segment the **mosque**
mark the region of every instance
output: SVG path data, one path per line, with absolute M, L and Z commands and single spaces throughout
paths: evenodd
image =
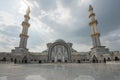
M 98 30 L 97 24 L 98 24 L 97 20 L 95 18 L 95 13 L 93 12 L 93 8 L 90 4 L 89 9 L 89 16 L 90 22 L 89 24 L 91 32 L 91 35 L 93 46 L 89 52 L 79 52 L 73 49 L 72 46 L 73 44 L 69 42 L 67 42 L 61 39 L 59 39 L 53 42 L 47 43 L 47 50 L 43 51 L 44 52 L 35 53 L 29 51 L 26 46 L 27 46 L 27 41 L 29 37 L 28 34 L 28 29 L 30 26 L 29 22 L 30 16 L 29 17 L 30 12 L 30 8 L 28 6 L 28 8 L 25 15 L 24 16 L 25 19 L 24 20 L 22 23 L 22 27 L 23 27 L 22 31 L 20 35 L 20 42 L 19 47 L 15 47 L 15 49 L 12 49 L 11 52 L 7 53 L 8 52 L 1 52 L 0 55 L 0 63 L 3 62 L 12 62 L 21 64 L 24 63 L 105 63 L 111 61 L 120 61 L 120 51 L 109 51 L 109 49 L 104 46 L 101 45 L 100 40 L 100 34 Z

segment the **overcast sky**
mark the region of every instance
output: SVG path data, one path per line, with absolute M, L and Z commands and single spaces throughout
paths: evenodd
M 69 42 L 73 43 L 73 48 L 78 51 L 81 52 L 85 52 L 89 51 L 92 46 L 92 43 L 90 35 L 89 20 L 88 15 L 89 17 L 88 8 L 90 4 L 93 6 L 95 14 L 99 24 L 98 25 L 99 32 L 101 33 L 101 37 L 100 37 L 102 45 L 105 46 L 111 50 L 111 51 L 116 50 L 120 50 L 120 0 L 0 0 L 0 51 L 3 52 L 8 52 L 15 47 L 19 47 L 19 42 L 20 40 L 19 35 L 21 32 L 22 28 L 21 24 L 24 19 L 25 10 L 26 10 L 29 5 L 31 9 L 30 18 L 31 16 L 30 23 L 31 25 L 29 29 L 29 35 L 28 44 L 27 46 L 31 52 L 40 52 L 46 49 L 47 49 L 46 44 L 46 43 L 53 42 L 57 39 L 63 39 L 67 42 Z

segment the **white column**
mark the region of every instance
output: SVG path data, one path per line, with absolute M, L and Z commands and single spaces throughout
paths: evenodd
M 99 37 L 97 37 L 96 40 L 97 42 L 97 46 L 101 46 Z
M 64 56 L 62 56 L 62 62 L 65 62 Z
M 92 37 L 93 46 L 95 47 L 96 46 L 95 43 L 95 39 L 96 38 Z
M 55 62 L 57 62 L 57 56 L 55 56 L 54 59 Z
M 22 29 L 23 27 L 22 32 L 20 35 L 20 40 L 19 47 L 24 48 L 26 48 L 28 36 L 27 34 L 28 32 L 28 28 L 30 25 L 28 22 L 30 18 L 29 16 L 30 10 L 29 6 L 24 17 L 25 18 L 23 22 L 22 23 Z

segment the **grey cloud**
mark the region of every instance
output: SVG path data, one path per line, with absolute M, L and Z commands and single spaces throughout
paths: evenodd
M 44 17 L 41 21 L 49 26 L 55 30 L 57 35 L 60 37 L 64 38 L 65 39 L 66 37 L 70 39 L 70 38 L 74 38 L 78 39 L 77 37 L 83 38 L 83 36 L 85 40 L 82 41 L 85 43 L 89 43 L 90 38 L 89 34 L 90 36 L 90 31 L 88 23 L 89 23 L 88 18 L 89 13 L 88 12 L 88 7 L 89 5 L 84 7 L 80 7 L 76 4 L 79 3 L 75 0 L 61 0 L 63 8 L 64 7 L 70 9 L 71 14 L 72 18 L 74 18 L 76 21 L 68 27 L 67 26 L 69 25 L 63 25 L 59 24 L 54 21 L 52 21 L 49 17 L 49 16 Z M 115 1 L 110 0 L 109 2 L 107 1 L 100 1 L 102 0 L 96 1 L 94 0 L 92 5 L 93 5 L 94 9 L 94 11 L 96 14 L 96 19 L 98 19 L 99 24 L 98 26 L 99 30 L 102 34 L 103 35 L 109 33 L 109 32 L 118 28 L 119 20 L 115 20 L 120 18 L 118 18 L 119 16 L 119 11 L 117 10 L 119 6 L 119 5 L 118 1 Z M 46 11 L 46 10 L 50 11 L 48 9 L 55 9 L 56 7 L 56 2 L 53 0 L 49 2 L 48 0 L 44 0 L 43 2 L 43 0 L 39 1 L 37 0 L 38 4 L 42 7 L 39 9 L 42 9 Z M 73 27 L 73 29 L 69 29 L 69 27 Z M 84 23 L 82 26 L 81 23 Z M 76 41 L 75 39 L 72 40 Z M 38 11 L 40 10 L 35 10 Z M 82 28 L 80 27 L 83 26 Z M 113 15 L 114 13 L 114 17 Z M 66 29 L 67 27 L 67 31 Z M 56 35 L 55 37 L 57 37 Z M 113 3 L 114 2 L 114 5 Z M 52 6 L 53 5 L 55 6 Z
M 112 1 L 114 0 L 109 0 L 109 2 L 107 1 L 99 0 L 95 1 L 95 0 L 93 2 L 93 4 L 95 11 L 97 19 L 98 19 L 99 25 L 98 24 L 101 33 L 104 35 L 105 35 L 114 30 L 118 30 L 116 29 L 120 28 L 120 14 L 119 16 L 120 13 L 120 9 L 119 11 L 120 5 L 119 6 L 120 1 L 118 0 Z
M 1 33 L 5 35 L 5 36 L 18 37 L 20 26 L 12 25 L 9 26 L 1 25 L 1 27 L 4 26 L 4 27 L 3 31 L 1 28 L 0 33 Z
M 78 6 L 78 0 L 61 0 L 61 3 L 63 7 L 70 10 L 70 14 L 72 18 L 70 24 L 71 25 L 65 25 L 58 23 L 50 18 L 49 15 L 44 16 L 42 19 L 40 19 L 41 22 L 47 25 L 55 31 L 54 33 L 50 33 L 50 35 L 52 35 L 53 36 L 49 38 L 51 38 L 54 40 L 60 38 L 65 39 L 65 41 L 70 42 L 77 44 L 80 44 L 91 45 L 92 41 L 91 43 L 90 33 L 89 24 L 88 26 L 89 21 L 88 14 L 89 16 L 88 9 L 89 4 L 88 2 L 88 6 Z M 113 1 L 113 0 L 106 1 L 104 0 L 92 0 L 92 4 L 94 9 L 94 11 L 96 14 L 96 19 L 97 19 L 99 24 L 98 25 L 99 30 L 102 35 L 101 39 L 102 38 L 106 36 L 113 31 L 115 31 L 118 29 L 120 29 L 120 9 L 119 11 L 120 4 L 119 6 L 120 1 L 118 0 Z M 28 0 L 32 2 L 34 5 L 34 1 L 36 1 L 40 7 L 41 8 L 36 7 L 32 9 L 31 13 L 34 17 L 38 18 L 39 15 L 42 15 L 41 9 L 42 10 L 48 13 L 51 11 L 56 9 L 57 3 L 56 5 L 56 0 Z M 28 40 L 28 47 L 41 46 L 45 45 L 45 43 L 49 42 L 50 39 L 42 36 L 47 36 L 49 35 L 45 35 L 38 33 L 40 32 L 32 32 L 31 28 L 30 30 L 29 28 L 29 34 L 30 36 Z M 18 35 L 20 34 L 17 31 L 20 29 L 18 28 L 14 28 L 15 33 L 14 35 L 14 32 L 10 32 L 13 30 L 10 27 L 5 29 L 9 32 L 5 32 L 3 30 L 1 33 L 8 35 L 17 36 L 19 40 L 19 38 Z M 108 38 L 110 42 L 115 41 L 118 41 L 119 38 L 112 37 L 114 38 L 115 39 L 110 39 L 111 37 L 109 38 Z M 114 42 L 110 45 L 117 44 Z M 117 47 L 113 46 L 112 49 L 114 49 Z M 117 30 L 118 34 L 120 33 Z M 17 32 L 18 34 L 16 34 Z M 6 43 L 5 45 L 7 45 Z M 119 46 L 118 44 L 117 46 Z M 80 47 L 82 47 L 81 45 Z M 118 47 L 117 49 L 119 49 Z M 4 46 L 4 43 L 3 44 Z
M 30 2 L 34 4 L 34 1 L 36 1 L 36 2 L 39 6 L 39 8 L 35 7 L 35 9 L 33 9 L 33 13 L 32 11 L 33 15 L 36 15 L 37 16 L 41 14 L 41 10 L 48 11 L 46 12 L 56 9 L 56 0 L 30 0 Z

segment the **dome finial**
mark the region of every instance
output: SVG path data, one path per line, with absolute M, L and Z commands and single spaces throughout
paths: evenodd
M 92 10 L 93 10 L 93 9 L 92 5 L 89 5 L 89 11 Z
M 30 11 L 30 7 L 29 5 L 26 11 L 26 14 L 29 15 Z

